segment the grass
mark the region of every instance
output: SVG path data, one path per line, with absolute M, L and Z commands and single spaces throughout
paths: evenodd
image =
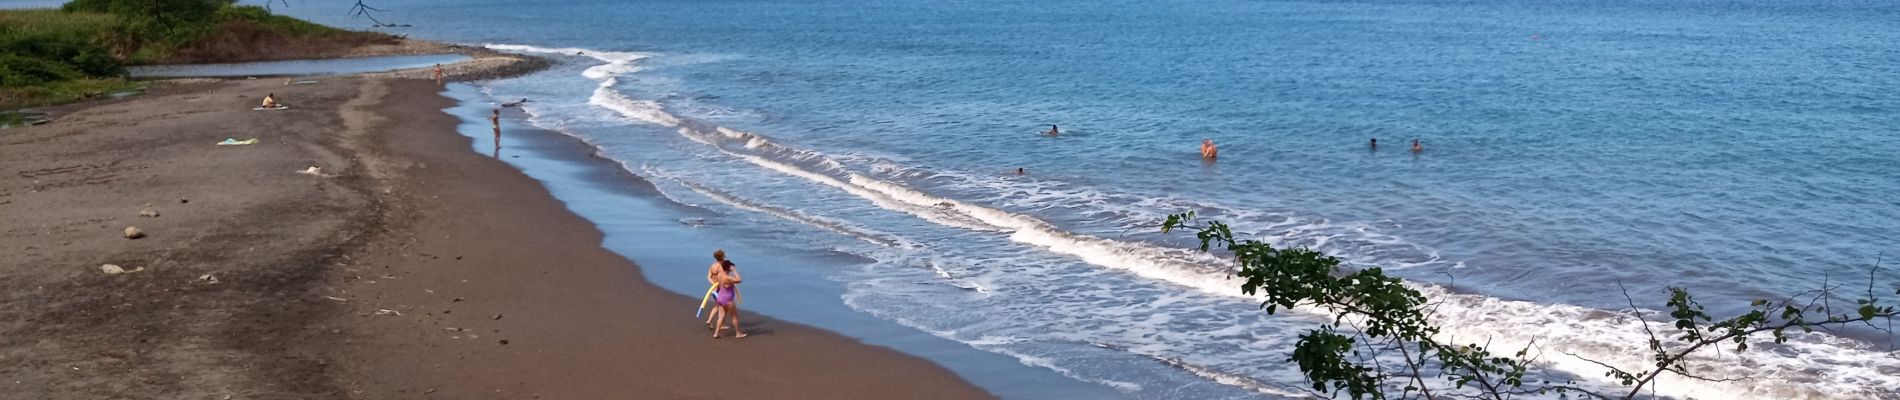
M 117 17 L 102 13 L 78 12 L 69 13 L 54 9 L 15 9 L 11 10 L 0 10 L 0 42 L 11 38 L 24 37 L 40 34 L 68 37 L 88 37 L 100 34 L 117 25 L 118 21 Z
M 263 30 L 291 37 L 306 37 L 314 35 L 356 34 L 357 32 L 339 29 L 309 22 L 286 16 L 270 14 L 267 10 L 256 6 L 231 6 L 218 10 L 217 17 L 220 22 L 245 21 Z
M 110 77 L 120 71 L 119 62 L 111 58 L 107 43 L 120 18 L 103 13 L 69 13 L 56 10 L 0 10 L 0 77 L 0 109 L 53 104 L 85 98 L 90 93 L 123 89 L 132 85 L 125 80 Z
M 118 78 L 87 78 L 20 87 L 0 87 L 0 110 L 56 105 L 100 97 L 111 93 L 145 88 L 145 83 Z

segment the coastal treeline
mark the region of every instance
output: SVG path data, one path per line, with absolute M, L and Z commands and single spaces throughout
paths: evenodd
M 295 58 L 298 51 L 314 51 L 396 40 L 384 34 L 340 30 L 274 14 L 261 7 L 237 5 L 234 0 L 74 0 L 56 9 L 0 10 L 0 109 L 64 102 L 136 87 L 136 83 L 124 79 L 126 65 L 248 61 Z

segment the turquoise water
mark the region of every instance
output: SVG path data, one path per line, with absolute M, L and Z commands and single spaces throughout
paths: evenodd
M 547 72 L 483 86 L 494 99 L 530 98 L 531 123 L 581 138 L 660 189 L 662 197 L 711 211 L 705 222 L 733 239 L 841 254 L 809 268 L 846 288 L 838 300 L 852 310 L 1138 398 L 1299 397 L 1300 378 L 1282 359 L 1297 334 L 1320 319 L 1307 312 L 1265 317 L 1225 277 L 1223 261 L 1183 251 L 1191 238 L 1152 233 L 1164 214 L 1193 210 L 1227 222 L 1249 237 L 1316 249 L 1413 279 L 1444 304 L 1437 319 L 1461 337 L 1509 349 L 1536 341 L 1555 376 L 1601 385 L 1599 371 L 1557 351 L 1640 366 L 1640 327 L 1609 313 L 1626 307 L 1615 285 L 1627 285 L 1645 309 L 1661 308 L 1663 286 L 1687 286 L 1717 310 L 1865 276 L 1874 262 L 1900 245 L 1900 4 L 1888 2 L 1568 1 L 889 1 L 554 1 L 525 6 L 449 0 L 386 1 L 384 20 L 419 25 L 405 34 L 555 57 L 563 62 Z M 1719 375 L 1763 377 L 1739 382 L 1664 381 L 1659 394 L 1705 398 L 1900 398 L 1900 361 L 1887 337 L 1811 336 L 1711 363 Z M 358 26 L 338 9 L 307 7 L 292 12 L 339 26 Z M 1194 154 L 1202 137 L 1221 144 L 1222 160 L 1204 164 Z M 1888 268 L 1873 274 L 1884 288 L 1900 281 Z M 1035 135 L 1051 123 L 1064 127 L 1060 138 Z M 1403 151 L 1417 137 L 1425 152 Z

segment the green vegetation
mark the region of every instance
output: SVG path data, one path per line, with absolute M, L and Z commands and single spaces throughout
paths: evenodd
M 112 93 L 144 89 L 146 85 L 139 82 L 116 77 L 112 78 L 83 78 L 16 87 L 0 87 L 0 109 L 7 109 L 62 104 L 104 96 Z
M 116 19 L 108 15 L 93 13 L 66 13 L 50 10 L 0 11 L 0 59 L 0 85 L 38 84 L 90 76 L 110 76 L 119 74 L 122 69 L 104 44 L 101 34 L 115 26 Z
M 241 21 L 257 26 L 261 30 L 293 37 L 297 37 L 351 33 L 351 32 L 305 21 L 290 17 L 272 14 L 263 8 L 254 6 L 227 6 L 220 9 L 215 13 L 217 20 L 230 22 Z
M 283 16 L 277 16 L 260 7 L 235 5 L 233 0 L 73 0 L 57 10 L 0 10 L 0 110 L 68 102 L 137 87 L 137 83 L 124 79 L 124 66 L 131 65 L 201 60 L 227 55 L 205 49 L 235 48 L 234 52 L 249 52 L 246 42 L 368 34 L 339 30 Z M 193 51 L 200 53 L 197 57 L 178 58 Z
M 118 17 L 101 13 L 69 13 L 56 10 L 14 10 L 0 12 L 0 109 L 65 102 L 86 98 L 88 94 L 127 89 L 131 84 L 117 77 L 124 71 L 120 60 L 113 56 L 108 45 L 108 33 L 118 25 Z
M 1828 284 L 1820 289 L 1779 300 L 1755 300 L 1742 315 L 1716 320 L 1683 288 L 1668 288 L 1666 324 L 1637 317 L 1648 339 L 1639 345 L 1653 363 L 1634 367 L 1614 366 L 1572 354 L 1564 354 L 1607 368 L 1605 375 L 1626 387 L 1614 393 L 1597 393 L 1567 383 L 1536 379 L 1532 369 L 1540 365 L 1527 347 L 1510 355 L 1498 354 L 1478 343 L 1451 343 L 1430 319 L 1434 306 L 1422 293 L 1375 267 L 1353 270 L 1342 268 L 1338 259 L 1304 248 L 1278 248 L 1257 240 L 1238 240 L 1226 225 L 1215 221 L 1198 226 L 1194 212 L 1169 216 L 1161 227 L 1163 233 L 1182 228 L 1196 231 L 1203 253 L 1218 246 L 1235 257 L 1243 293 L 1261 298 L 1266 313 L 1300 307 L 1331 315 L 1333 320 L 1301 335 L 1285 361 L 1296 362 L 1315 393 L 1326 398 L 1344 394 L 1354 399 L 1419 398 L 1464 398 L 1506 400 L 1518 394 L 1547 393 L 1604 399 L 1640 398 L 1663 375 L 1716 382 L 1731 378 L 1702 376 L 1689 366 L 1690 355 L 1702 350 L 1728 349 L 1740 353 L 1759 340 L 1783 344 L 1792 333 L 1857 326 L 1886 331 L 1874 322 L 1892 322 L 1900 312 L 1883 302 L 1870 274 L 1864 294 L 1854 286 Z M 1844 296 L 1856 296 L 1854 305 L 1839 309 L 1829 300 Z M 1635 311 L 1637 302 L 1625 292 L 1621 295 Z M 1835 293 L 1840 288 L 1851 289 L 1851 293 Z

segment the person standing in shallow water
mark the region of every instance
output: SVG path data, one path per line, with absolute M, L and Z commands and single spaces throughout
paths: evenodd
M 737 296 L 736 287 L 742 280 L 740 275 L 736 268 L 736 264 L 726 259 L 723 250 L 716 250 L 713 254 L 715 261 L 709 268 L 708 279 L 715 287 L 715 305 L 712 318 L 708 323 L 712 325 L 713 333 L 713 338 L 717 339 L 726 322 L 726 317 L 730 317 L 733 328 L 734 338 L 743 338 L 748 336 L 741 329 L 740 322 L 736 308 L 736 300 Z
M 500 136 L 501 134 L 499 124 L 499 116 L 500 108 L 494 108 L 489 118 L 491 122 L 493 130 L 493 141 L 495 152 L 496 150 L 497 156 L 500 146 Z
M 443 86 L 444 72 L 441 64 L 435 64 L 433 71 L 435 80 L 438 86 Z
M 1201 157 L 1205 160 L 1215 160 L 1218 156 L 1218 149 L 1209 137 L 1202 142 L 1200 151 Z

